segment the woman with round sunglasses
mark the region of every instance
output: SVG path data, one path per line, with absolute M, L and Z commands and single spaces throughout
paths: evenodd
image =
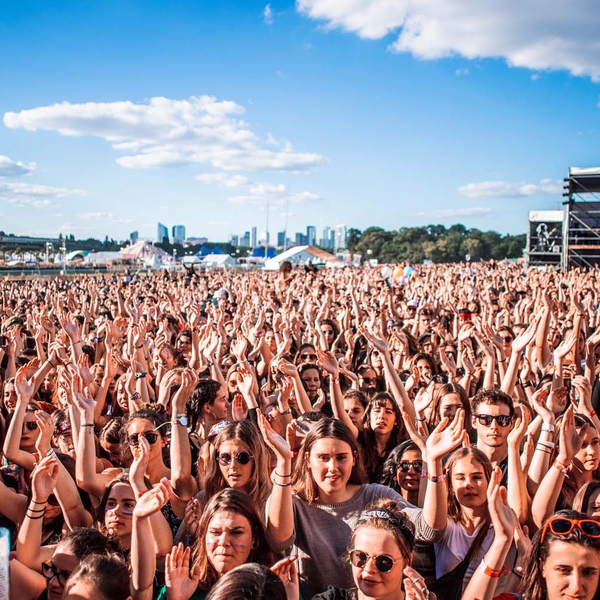
M 413 549 L 415 541 L 414 526 L 393 500 L 381 500 L 368 507 L 361 515 L 351 537 L 347 557 L 352 569 L 353 588 L 346 590 L 330 586 L 326 591 L 313 596 L 313 600 L 345 600 L 352 598 L 359 600 L 427 600 L 429 593 L 422 577 L 411 566 Z
M 460 418 L 448 426 L 447 420 L 428 439 L 428 470 L 436 484 L 427 487 L 423 510 L 411 506 L 396 492 L 382 485 L 365 483 L 365 473 L 356 439 L 350 429 L 338 420 L 322 419 L 306 434 L 291 478 L 291 453 L 285 441 L 277 436 L 265 425 L 266 438 L 272 439 L 271 446 L 277 457 L 277 467 L 274 474 L 274 486 L 268 508 L 268 529 L 276 551 L 284 551 L 292 546 L 298 555 L 298 567 L 302 597 L 308 598 L 325 590 L 329 584 L 345 589 L 351 586 L 351 572 L 338 562 L 350 540 L 350 533 L 357 526 L 359 514 L 372 502 L 387 498 L 397 503 L 415 525 L 417 539 L 424 541 L 435 541 L 442 536 L 446 520 L 445 512 L 440 507 L 447 501 L 441 459 L 464 439 Z
M 172 531 L 176 532 L 185 514 L 185 509 L 196 490 L 196 483 L 191 474 L 191 453 L 187 430 L 186 404 L 198 380 L 193 370 L 187 368 L 182 371 L 182 383 L 172 399 L 171 411 L 170 467 L 166 467 L 163 456 L 163 448 L 167 445 L 166 427 L 169 423 L 162 414 L 151 409 L 139 410 L 129 416 L 125 426 L 127 441 L 135 458 L 140 451 L 140 439 L 144 438 L 148 445 L 148 457 L 144 474 L 152 485 L 156 485 L 164 478 L 170 479 L 175 491 L 172 499 L 165 508 L 163 513 L 167 519 Z M 81 430 L 78 443 L 77 478 L 79 486 L 97 497 L 101 497 L 108 482 L 121 473 L 123 469 L 109 469 L 97 474 L 95 467 L 95 441 L 93 421 L 94 403 L 79 391 L 76 398 L 81 415 Z
M 206 475 L 204 487 L 187 506 L 184 526 L 177 532 L 176 541 L 183 540 L 183 536 L 187 534 L 195 535 L 202 511 L 214 495 L 226 488 L 241 489 L 247 493 L 262 513 L 271 490 L 270 469 L 270 458 L 262 437 L 257 427 L 249 421 L 237 421 L 227 424 L 219 433 L 214 440 Z
M 316 347 L 312 344 L 301 344 L 296 354 L 294 362 L 298 367 L 300 364 L 309 363 L 315 363 L 317 359 Z

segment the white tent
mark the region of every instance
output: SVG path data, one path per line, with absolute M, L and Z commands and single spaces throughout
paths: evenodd
M 205 256 L 201 263 L 205 267 L 228 267 L 235 266 L 236 262 L 234 258 L 227 254 L 210 254 Z
M 326 266 L 345 266 L 343 262 L 336 256 L 318 248 L 311 246 L 296 246 L 266 261 L 264 266 L 265 270 L 278 270 L 282 262 L 288 260 L 294 265 L 302 265 L 309 261 L 316 265 L 323 264 Z

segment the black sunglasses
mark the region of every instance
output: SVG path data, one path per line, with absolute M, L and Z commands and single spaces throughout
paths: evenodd
M 23 425 L 25 427 L 30 431 L 34 431 L 34 430 L 38 429 L 38 425 L 36 421 L 32 421 L 28 422 L 24 422 Z
M 369 384 L 376 383 L 376 379 L 375 378 L 363 377 L 362 376 L 362 381 L 363 379 L 364 383 Z
M 352 565 L 361 568 L 365 567 L 369 559 L 373 559 L 376 567 L 380 572 L 385 573 L 389 572 L 397 562 L 403 559 L 401 558 L 394 560 L 391 556 L 383 554 L 372 556 L 360 550 L 354 550 L 350 552 L 350 561 Z
M 421 473 L 423 468 L 423 460 L 416 460 L 411 462 L 409 461 L 403 461 L 398 464 L 398 469 L 407 474 L 411 468 L 416 473 Z
M 42 563 L 42 574 L 47 580 L 51 580 L 52 578 L 56 577 L 59 585 L 64 587 L 67 581 L 71 574 L 70 572 L 58 571 L 55 564 L 51 561 Z
M 509 343 L 513 341 L 513 338 L 511 336 L 507 336 L 502 338 L 504 342 Z
M 491 415 L 479 414 L 475 416 L 481 425 L 483 425 L 490 428 L 494 420 L 497 422 L 498 426 L 503 427 L 508 427 L 512 422 L 512 417 L 507 415 Z
M 141 434 L 133 434 L 128 437 L 129 445 L 133 446 L 137 446 L 139 443 L 139 439 L 140 435 L 146 439 L 150 445 L 153 445 L 157 440 L 160 435 L 152 431 L 148 431 Z
M 48 497 L 47 501 L 48 505 L 55 507 L 61 506 L 60 505 L 58 501 L 58 500 L 54 494 L 52 494 Z
M 317 355 L 315 354 L 301 354 L 300 357 L 301 360 L 308 360 L 313 361 L 317 360 Z
M 228 466 L 234 460 L 240 464 L 245 465 L 249 463 L 254 458 L 249 452 L 245 451 L 241 451 L 236 454 L 232 456 L 231 454 L 227 453 L 218 454 L 217 458 L 218 462 L 223 466 Z

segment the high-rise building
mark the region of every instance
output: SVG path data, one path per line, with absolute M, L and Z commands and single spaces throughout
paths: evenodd
M 172 228 L 172 244 L 182 244 L 185 239 L 185 225 L 174 225 Z
M 307 226 L 306 232 L 307 244 L 313 247 L 316 243 L 316 235 L 317 231 L 315 226 Z
M 137 243 L 139 237 L 139 233 L 138 231 L 134 231 L 129 234 L 129 241 L 132 245 L 136 243 Z
M 285 246 L 285 239 L 286 233 L 287 232 L 283 231 L 277 233 L 277 247 L 281 248 Z
M 347 228 L 345 224 L 335 225 L 334 250 L 346 249 L 347 232 Z
M 332 232 L 331 227 L 327 226 L 323 228 L 323 232 L 322 237 L 319 242 L 319 245 L 323 248 L 328 249 L 332 247 L 331 240 L 331 236 Z
M 237 235 L 233 235 L 232 233 L 230 240 L 231 245 L 234 246 L 238 246 L 239 244 L 239 238 Z
M 307 245 L 307 236 L 300 232 L 295 233 L 295 245 L 298 246 L 302 246 Z
M 251 246 L 252 248 L 256 248 L 258 239 L 257 238 L 257 227 L 255 226 L 251 228 Z
M 159 222 L 158 224 L 157 231 L 157 242 L 162 244 L 165 240 L 165 238 L 167 238 L 167 242 L 169 237 L 168 229 L 166 226 Z
M 241 236 L 239 245 L 243 247 L 249 247 L 250 245 L 250 232 L 246 231 L 242 237 Z

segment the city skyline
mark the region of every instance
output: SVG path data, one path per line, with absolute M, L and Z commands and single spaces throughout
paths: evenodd
M 568 20 L 552 2 L 541 11 L 516 10 L 502 3 L 469 3 L 461 8 L 436 0 L 421 7 L 402 0 L 367 0 L 359 3 L 329 0 L 192 2 L 184 0 L 172 6 L 153 0 L 141 4 L 88 2 L 77 4 L 57 0 L 48 7 L 27 1 L 3 5 L 0 48 L 10 60 L 0 62 L 0 80 L 4 83 L 0 106 L 0 229 L 20 235 L 128 238 L 134 229 L 140 239 L 156 239 L 156 222 L 185 225 L 188 236 L 221 240 L 244 233 L 251 222 L 259 231 L 302 233 L 310 226 L 317 228 L 316 241 L 329 238 L 321 230 L 341 222 L 361 230 L 374 225 L 388 230 L 439 223 L 512 233 L 525 232 L 528 211 L 561 209 L 562 180 L 571 166 L 595 166 L 600 74 L 599 17 L 580 0 L 570 3 Z

